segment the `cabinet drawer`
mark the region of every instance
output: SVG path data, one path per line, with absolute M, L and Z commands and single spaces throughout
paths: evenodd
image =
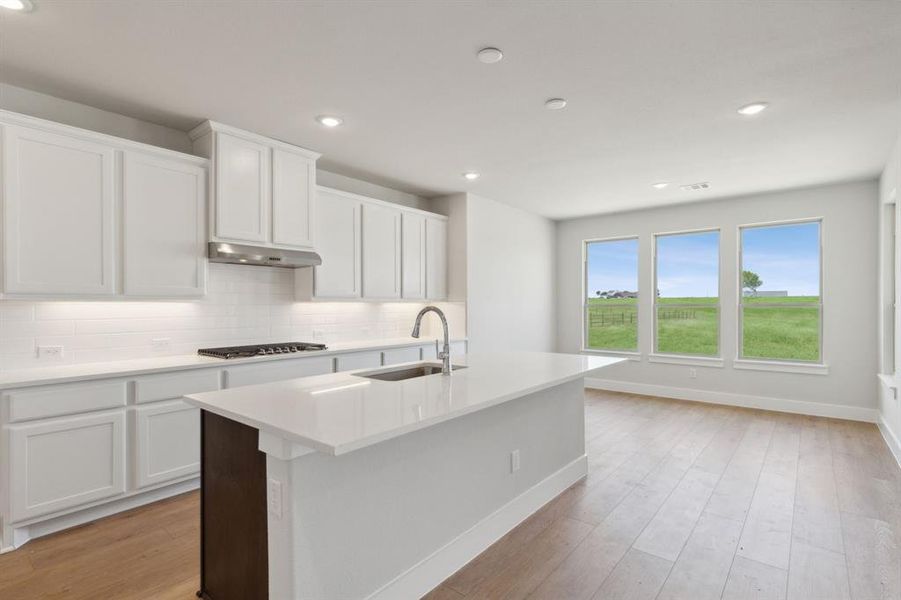
M 235 366 L 226 370 L 226 387 L 231 388 L 247 385 L 266 383 L 282 380 L 331 373 L 333 372 L 333 358 L 320 356 L 303 359 L 276 361 L 268 363 Z
M 141 488 L 188 476 L 199 473 L 200 463 L 200 410 L 179 400 L 136 407 L 133 411 L 136 440 L 135 451 L 135 487 Z
M 9 391 L 5 395 L 9 403 L 9 421 L 14 422 L 120 407 L 126 405 L 126 382 L 122 380 L 60 385 Z
M 408 362 L 420 361 L 420 347 L 413 347 L 411 348 L 401 348 L 383 351 L 382 356 L 383 365 L 390 365 Z
M 450 348 L 452 357 L 460 356 L 466 354 L 466 342 L 461 341 L 459 342 L 450 342 Z M 437 354 L 435 346 L 433 342 L 431 345 L 422 346 L 422 352 L 423 360 L 437 360 Z
M 338 356 L 336 360 L 336 371 L 344 371 L 367 368 L 373 368 L 381 366 L 382 357 L 380 352 L 358 352 Z
M 135 380 L 135 402 L 142 403 L 180 398 L 188 394 L 220 390 L 220 372 L 216 369 L 185 371 L 140 377 Z
M 68 417 L 7 427 L 9 442 L 12 523 L 78 506 L 124 493 L 125 489 L 125 409 L 96 414 Z

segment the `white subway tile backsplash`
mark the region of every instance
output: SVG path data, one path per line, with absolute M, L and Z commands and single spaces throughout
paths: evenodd
M 80 363 L 194 353 L 199 347 L 299 340 L 331 343 L 407 337 L 416 314 L 424 303 L 298 302 L 294 301 L 294 274 L 291 270 L 233 265 L 211 264 L 209 268 L 208 295 L 202 299 L 185 302 L 105 302 L 56 302 L 0 301 L 0 370 L 47 366 L 36 357 L 36 345 L 64 345 L 64 363 Z M 465 307 L 463 303 L 440 303 L 441 308 L 447 312 L 453 336 L 465 336 Z M 429 316 L 422 332 L 426 340 L 441 333 L 437 320 Z M 162 351 L 152 348 L 152 339 L 170 338 L 169 348 Z M 321 339 L 314 337 L 314 331 L 322 333 Z

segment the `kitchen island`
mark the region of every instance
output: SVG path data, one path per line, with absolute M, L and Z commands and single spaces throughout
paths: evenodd
M 202 526 L 201 595 L 212 600 L 247 599 L 290 599 L 419 598 L 513 527 L 586 474 L 583 401 L 583 377 L 622 359 L 604 357 L 522 352 L 456 356 L 452 376 L 437 374 L 400 378 L 421 373 L 423 362 L 377 370 L 332 374 L 186 396 L 185 401 L 202 408 Z

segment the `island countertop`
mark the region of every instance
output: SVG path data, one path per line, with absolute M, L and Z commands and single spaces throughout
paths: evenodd
M 400 365 L 384 369 L 368 369 L 301 378 L 273 383 L 188 395 L 184 400 L 200 408 L 317 451 L 332 455 L 340 455 L 478 411 L 585 376 L 594 371 L 622 361 L 621 358 L 533 352 L 507 352 L 501 353 L 470 354 L 453 359 L 453 364 L 467 367 L 457 370 L 449 377 L 438 374 L 397 381 L 384 381 L 360 377 L 358 373 L 395 369 Z

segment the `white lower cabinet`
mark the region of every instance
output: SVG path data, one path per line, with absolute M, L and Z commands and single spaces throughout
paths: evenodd
M 413 347 L 409 348 L 401 348 L 383 351 L 382 356 L 382 362 L 384 366 L 410 362 L 419 361 L 421 355 L 419 347 Z
M 336 361 L 336 371 L 344 371 L 369 368 L 376 368 L 382 365 L 382 356 L 381 352 L 356 352 L 337 356 Z
M 135 446 L 135 487 L 142 488 L 193 475 L 199 473 L 200 465 L 200 410 L 180 400 L 171 401 L 136 407 L 133 411 L 134 416 Z
M 320 356 L 301 359 L 288 359 L 265 364 L 237 365 L 226 370 L 226 388 L 232 388 L 242 386 L 266 383 L 302 377 L 333 373 L 333 359 L 329 356 Z
M 16 522 L 63 510 L 125 493 L 125 409 L 53 419 L 32 423 L 8 426 L 10 467 L 11 521 Z

